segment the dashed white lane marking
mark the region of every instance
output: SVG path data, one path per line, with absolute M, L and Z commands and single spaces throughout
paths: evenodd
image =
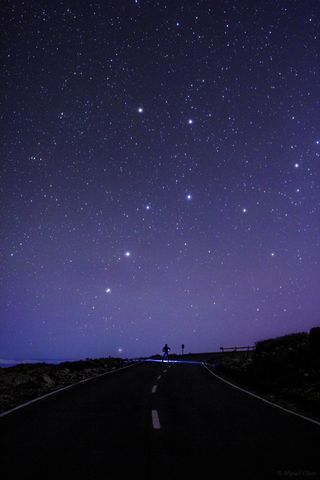
M 157 385 L 154 385 L 152 388 L 152 393 L 156 393 L 157 387 Z
M 161 427 L 157 410 L 152 410 L 152 420 L 153 428 L 156 429 L 160 429 Z
M 157 380 L 160 380 L 161 379 L 161 375 L 160 374 L 157 378 Z
M 167 371 L 167 369 L 165 369 L 164 368 L 163 373 L 166 373 Z

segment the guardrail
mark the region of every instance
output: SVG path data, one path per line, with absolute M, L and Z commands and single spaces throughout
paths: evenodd
M 222 352 L 227 351 L 243 351 L 243 350 L 247 351 L 251 351 L 255 349 L 255 346 L 233 346 L 231 347 L 220 347 L 220 349 Z

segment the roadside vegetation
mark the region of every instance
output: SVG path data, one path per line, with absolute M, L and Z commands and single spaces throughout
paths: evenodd
M 246 387 L 270 400 L 309 416 L 320 419 L 320 327 L 310 329 L 309 333 L 301 332 L 261 341 L 256 343 L 256 349 L 251 353 L 244 353 L 232 356 L 232 354 L 222 356 L 215 364 L 216 370 L 224 376 L 232 380 L 240 386 Z
M 85 379 L 94 377 L 100 374 L 117 369 L 126 365 L 128 361 L 118 358 L 112 358 L 90 359 L 60 363 L 56 365 L 43 363 L 25 364 L 19 364 L 15 366 L 4 368 L 0 368 L 0 412 L 6 411 L 16 406 L 35 398 L 68 385 L 73 384 Z

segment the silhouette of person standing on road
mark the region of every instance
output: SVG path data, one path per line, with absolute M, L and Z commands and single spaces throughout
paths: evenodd
M 169 351 L 171 350 L 169 346 L 166 343 L 162 349 L 163 354 L 162 361 L 167 360 L 168 362 L 169 358 Z

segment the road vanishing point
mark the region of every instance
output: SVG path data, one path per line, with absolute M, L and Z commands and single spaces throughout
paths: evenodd
M 207 364 L 178 362 L 142 362 L 64 389 L 0 416 L 1 479 L 29 479 L 66 478 L 79 480 L 148 479 L 234 479 L 242 477 L 247 479 L 320 478 L 320 423 L 277 407 L 219 378 Z

